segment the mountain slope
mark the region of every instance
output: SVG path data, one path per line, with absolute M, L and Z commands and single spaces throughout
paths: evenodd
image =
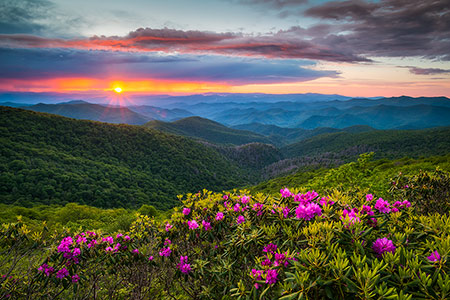
M 448 153 L 450 148 L 450 127 L 440 127 L 440 128 L 417 130 L 378 130 L 358 133 L 342 132 L 332 133 L 319 135 L 306 140 L 289 145 L 281 149 L 285 157 L 297 157 L 317 155 L 330 152 L 339 153 L 343 156 L 347 155 L 352 156 L 359 154 L 358 152 L 365 152 L 372 151 L 376 152 L 376 158 L 384 157 L 395 158 L 407 156 L 413 157 L 435 155 L 443 155 Z
M 219 123 L 199 117 L 189 117 L 170 123 L 158 121 L 151 121 L 145 124 L 145 127 L 159 130 L 165 132 L 201 139 L 212 143 L 223 144 L 228 144 L 239 145 L 256 142 L 263 143 L 270 143 L 269 139 L 259 134 L 249 131 L 229 128 Z
M 98 121 L 110 123 L 121 123 L 133 125 L 141 125 L 149 121 L 150 118 L 139 114 L 125 107 L 117 107 L 105 106 L 97 104 L 88 103 L 83 101 L 81 103 L 76 101 L 74 102 L 56 104 L 43 104 L 41 103 L 33 106 L 23 107 L 24 109 L 55 114 L 71 118 Z
M 129 109 L 135 112 L 145 116 L 151 119 L 157 120 L 170 121 L 176 120 L 188 117 L 193 116 L 193 114 L 187 110 L 175 108 L 176 109 L 166 109 L 152 106 L 144 105 L 139 106 L 128 106 Z
M 167 134 L 138 126 L 120 125 L 70 119 L 64 117 L 5 107 L 0 107 L 0 136 L 1 146 L 0 167 L 1 173 L 0 202 L 10 204 L 14 203 L 27 206 L 41 203 L 46 204 L 74 202 L 101 207 L 138 207 L 144 203 L 153 205 L 162 210 L 177 205 L 176 194 L 196 191 L 204 188 L 220 190 L 238 186 L 246 183 L 241 171 L 235 164 L 212 148 L 186 138 Z

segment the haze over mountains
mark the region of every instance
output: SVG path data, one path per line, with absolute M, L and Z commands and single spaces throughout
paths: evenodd
M 122 106 L 103 104 L 97 104 L 80 101 L 51 104 L 21 105 L 10 100 L 17 99 L 27 99 L 28 104 L 33 99 L 42 99 L 43 96 L 32 95 L 27 98 L 23 95 L 13 97 L 9 94 L 0 94 L 0 101 L 5 100 L 4 105 L 24 108 L 36 111 L 54 113 L 73 118 L 94 120 L 115 123 L 123 123 L 141 125 L 151 120 L 173 121 L 192 116 L 197 116 L 215 121 L 229 127 L 248 130 L 250 125 L 254 123 L 290 128 L 315 129 L 324 127 L 340 129 L 357 125 L 364 125 L 379 129 L 416 129 L 450 125 L 450 99 L 443 97 L 425 97 L 415 98 L 403 96 L 399 97 L 372 99 L 360 98 L 351 99 L 347 97 L 336 95 L 304 94 L 284 95 L 249 94 L 215 94 L 180 96 L 151 96 L 146 100 L 153 105 L 136 105 L 140 98 L 132 104 L 123 102 Z

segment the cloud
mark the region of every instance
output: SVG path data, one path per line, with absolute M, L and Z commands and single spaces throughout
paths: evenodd
M 233 56 L 261 57 L 283 59 L 306 59 L 342 62 L 361 62 L 370 60 L 352 53 L 349 49 L 339 50 L 335 49 L 331 46 L 322 45 L 312 42 L 301 35 L 295 33 L 291 30 L 263 35 L 246 35 L 239 33 L 219 33 L 204 31 L 185 31 L 166 28 L 160 29 L 140 28 L 124 36 L 96 36 L 86 39 L 52 39 L 39 37 L 31 35 L 0 35 L 0 47 L 19 48 L 65 48 L 126 51 L 156 52 L 177 53 L 200 54 L 215 54 Z
M 325 35 L 314 37 L 313 42 L 325 45 L 333 45 L 339 50 L 353 49 L 357 55 L 371 56 L 408 57 L 414 56 L 435 59 L 450 60 L 450 6 L 448 0 L 423 1 L 391 0 L 382 0 L 377 2 L 357 0 L 349 0 L 347 1 L 337 1 L 329 2 L 319 6 L 312 7 L 305 11 L 305 15 L 333 22 L 335 26 Z
M 170 80 L 179 80 L 205 82 L 212 82 L 237 85 L 265 83 L 281 83 L 306 81 L 324 77 L 335 77 L 339 74 L 334 71 L 320 71 L 311 69 L 314 63 L 298 60 L 280 60 L 270 61 L 263 59 L 239 57 L 231 57 L 204 55 L 160 55 L 153 53 L 141 53 L 94 51 L 67 49 L 8 49 L 2 48 L 0 52 L 0 67 L 2 71 L 0 78 L 11 79 L 11 78 L 37 80 L 47 78 L 74 77 L 107 78 L 148 78 Z
M 450 72 L 450 70 L 446 69 L 434 68 L 423 68 L 407 66 L 408 67 L 403 67 L 409 69 L 410 73 L 417 75 L 426 75 L 445 74 L 449 74 Z

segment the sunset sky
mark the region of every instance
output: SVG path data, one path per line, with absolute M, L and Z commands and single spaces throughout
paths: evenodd
M 0 92 L 86 92 L 101 93 L 121 86 L 124 93 L 179 94 L 214 92 L 247 93 L 321 93 L 351 96 L 450 96 L 450 6 L 448 0 L 423 1 L 397 0 L 314 1 L 308 0 L 119 0 L 98 1 L 90 0 L 0 0 Z

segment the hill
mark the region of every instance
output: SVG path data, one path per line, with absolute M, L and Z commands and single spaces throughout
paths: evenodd
M 31 106 L 23 107 L 22 108 L 29 110 L 40 112 L 50 113 L 76 119 L 80 119 L 98 121 L 112 123 L 121 123 L 133 125 L 141 125 L 149 121 L 150 118 L 137 113 L 125 107 L 119 107 L 105 106 L 77 100 L 73 102 L 54 104 L 42 104 L 42 103 Z
M 259 134 L 244 130 L 232 129 L 214 121 L 199 117 L 188 117 L 171 123 L 158 121 L 151 121 L 145 124 L 145 127 L 180 135 L 201 139 L 212 143 L 223 144 L 241 145 L 255 142 L 264 143 L 271 143 L 269 139 Z
M 7 107 L 0 107 L 1 156 L 0 161 L 1 179 L 0 202 L 27 206 L 39 204 L 63 204 L 73 202 L 101 207 L 138 207 L 144 204 L 151 204 L 160 209 L 167 209 L 177 204 L 176 195 L 183 192 L 196 192 L 204 188 L 221 190 L 239 186 L 247 182 L 237 165 L 212 148 L 189 139 L 138 126 L 120 125 L 70 119 L 63 117 Z
M 377 130 L 357 133 L 345 132 L 339 132 L 319 135 L 303 141 L 286 146 L 281 149 L 285 157 L 297 157 L 317 155 L 330 152 L 339 153 L 344 157 L 358 155 L 358 149 L 364 152 L 375 151 L 376 157 L 399 158 L 405 156 L 415 157 L 447 154 L 450 147 L 450 127 L 439 127 L 433 129 L 411 130 Z
M 450 107 L 435 106 L 422 104 L 411 106 L 393 106 L 392 105 L 381 105 L 369 107 L 355 106 L 345 110 L 341 111 L 341 113 L 331 118 L 325 115 L 314 115 L 299 123 L 296 127 L 305 128 L 330 127 L 337 128 L 342 128 L 357 125 L 367 125 L 379 129 L 393 129 L 397 128 L 412 129 L 427 128 L 439 126 L 446 126 L 450 125 Z
M 321 127 L 313 129 L 293 128 L 280 127 L 275 125 L 269 125 L 258 123 L 252 123 L 250 124 L 244 124 L 233 126 L 232 128 L 243 130 L 247 130 L 264 135 L 274 142 L 275 144 L 283 146 L 289 144 L 303 140 L 318 135 L 326 133 L 331 133 L 343 131 L 352 133 L 369 131 L 375 129 L 371 127 L 364 125 L 358 125 L 340 129 L 328 127 Z
M 176 109 L 166 109 L 152 106 L 144 105 L 139 106 L 128 106 L 127 108 L 135 112 L 145 116 L 151 119 L 158 120 L 168 121 L 172 121 L 188 117 L 193 116 L 193 114 L 187 110 L 175 108 Z

